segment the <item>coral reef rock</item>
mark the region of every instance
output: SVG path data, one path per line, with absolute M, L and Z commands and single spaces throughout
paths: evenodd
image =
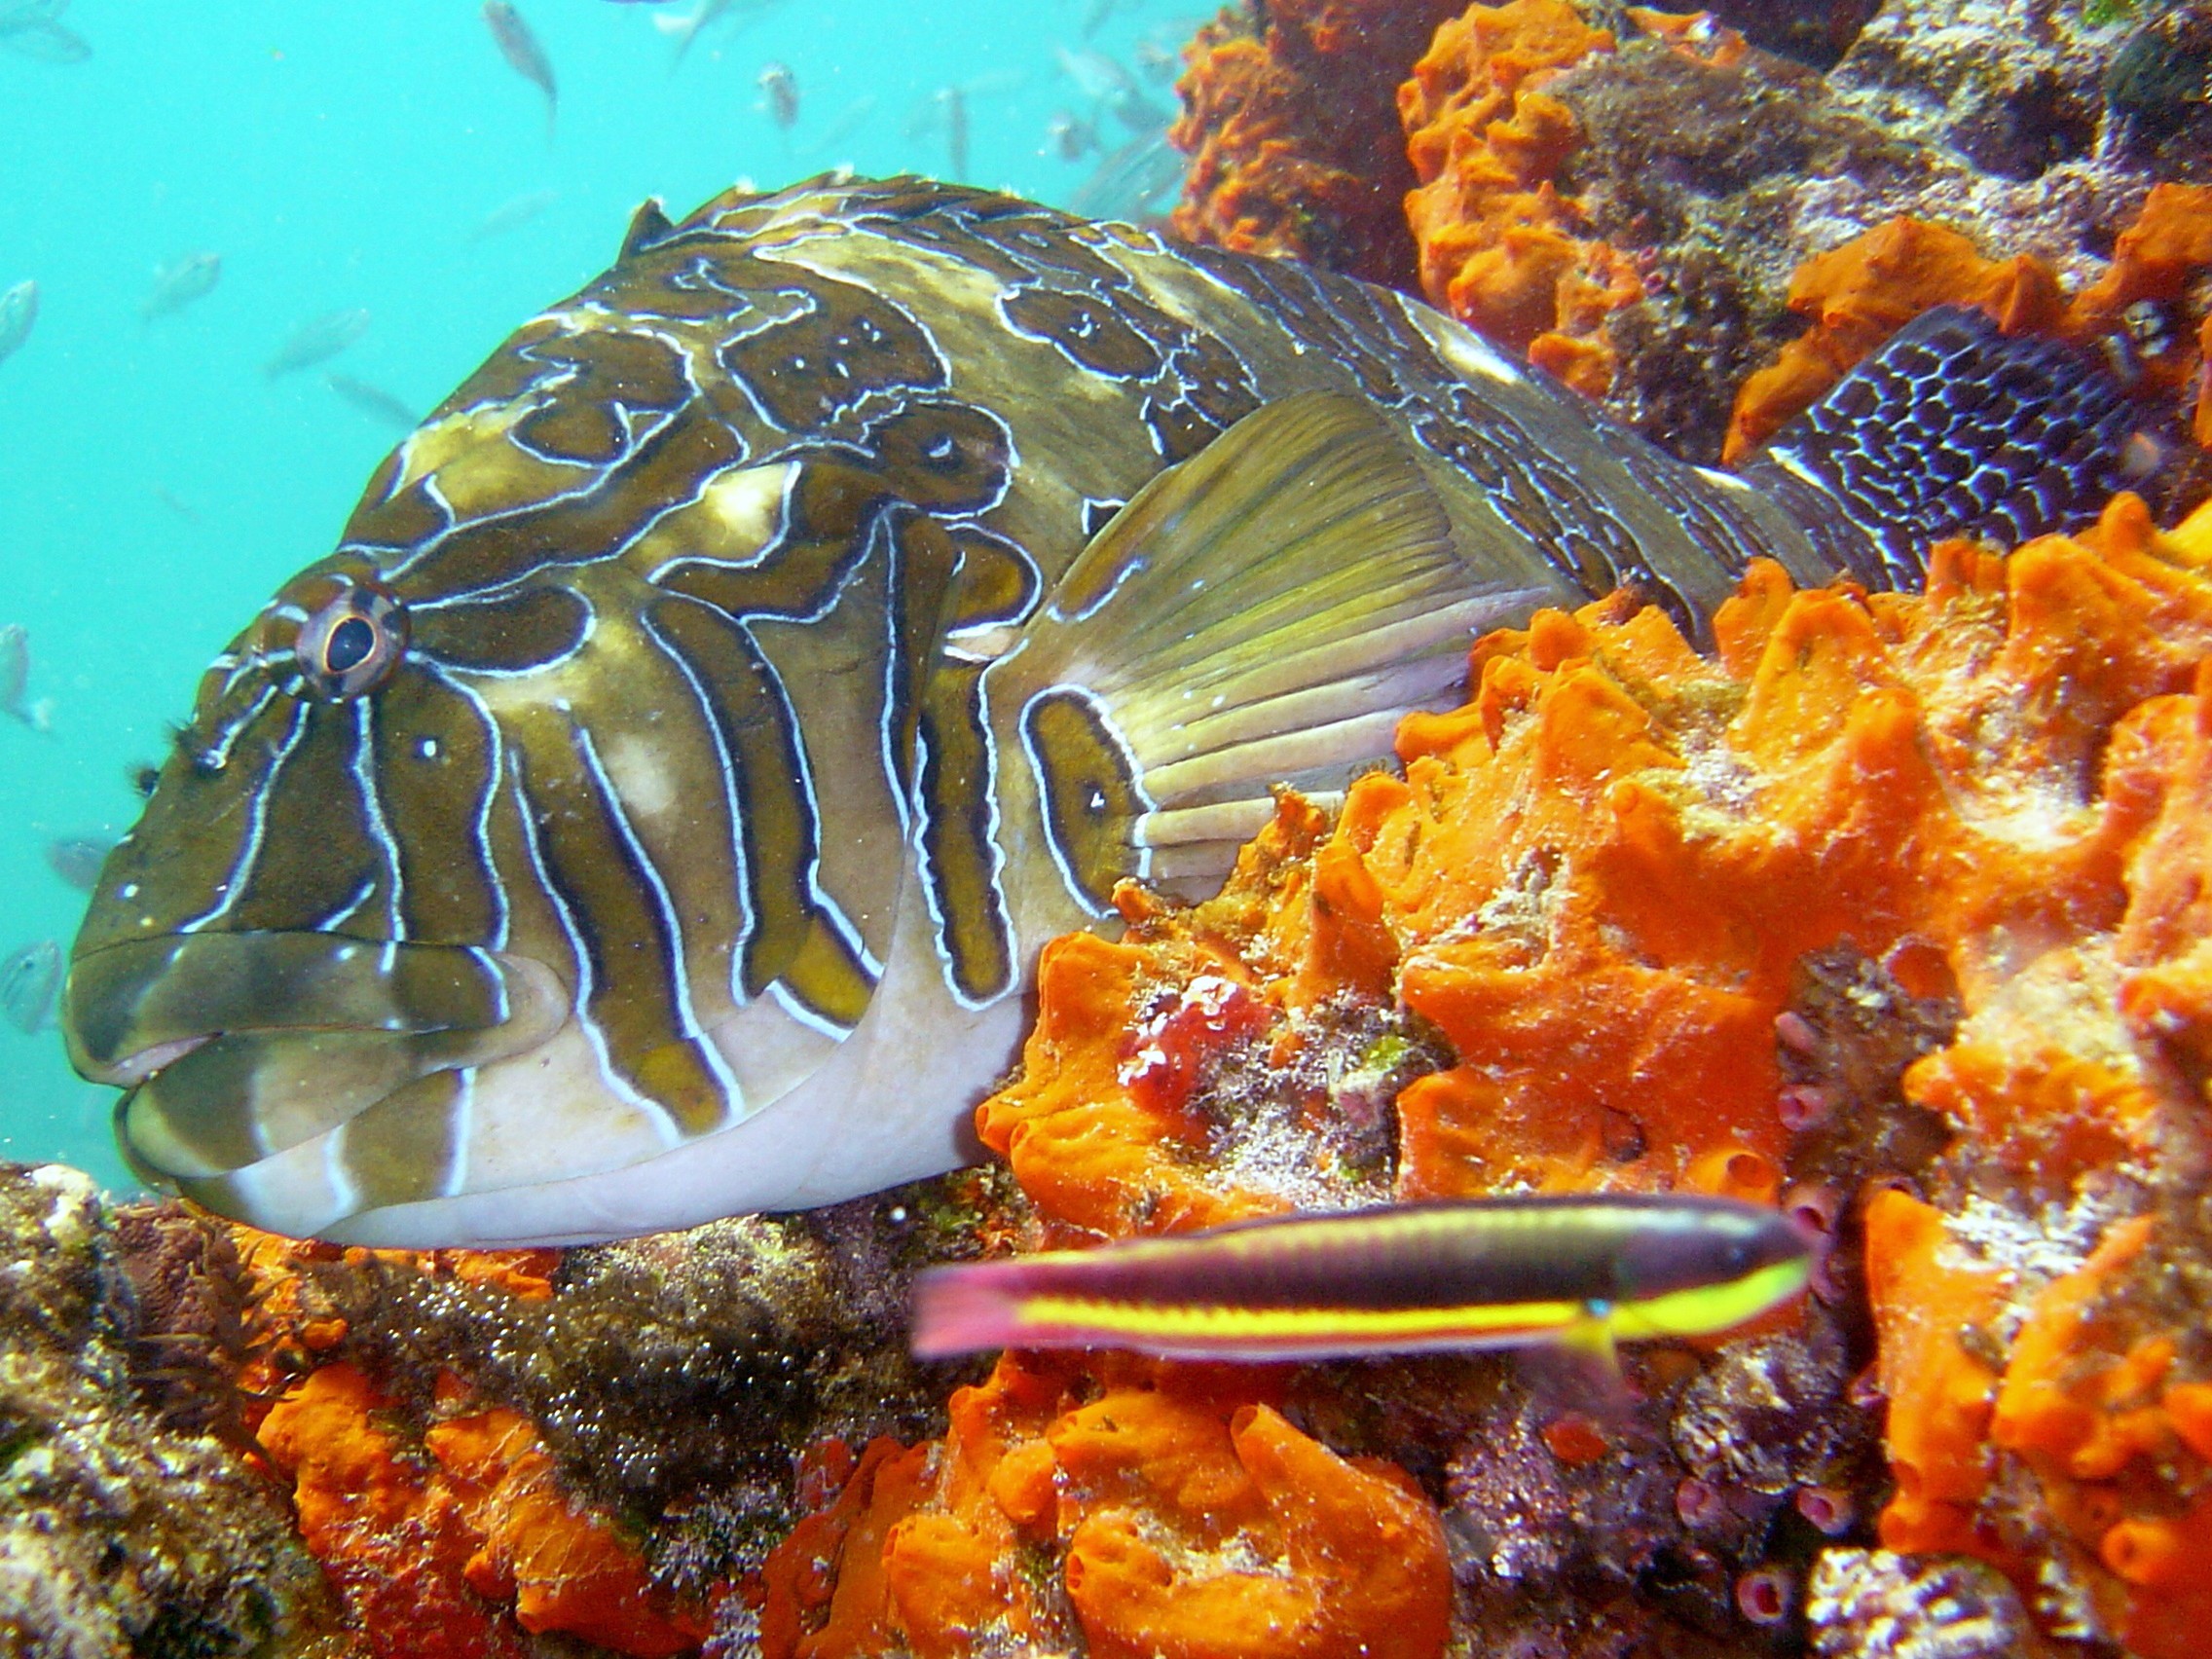
M 301 1532 L 374 1659 L 522 1656 L 552 1638 L 637 1659 L 672 1659 L 735 1627 L 745 1608 L 723 1613 L 732 1585 L 756 1571 L 797 1512 L 791 1453 L 827 1437 L 920 1433 L 939 1425 L 948 1369 L 916 1367 L 903 1347 L 906 1286 L 914 1266 L 1027 1237 L 1024 1211 L 991 1172 L 975 1170 L 799 1217 L 740 1217 L 685 1232 L 570 1251 L 374 1251 L 296 1242 L 232 1226 L 253 1305 L 240 1382 L 261 1446 L 294 1492 Z
M 2212 387 L 2203 371 L 2212 319 L 2202 253 L 2168 264 L 2172 278 L 2141 283 L 2149 243 L 2168 257 L 2205 244 L 2203 193 L 2170 191 L 2212 174 L 2212 10 L 2202 0 L 2143 10 L 2070 0 L 1768 0 L 1681 14 L 1597 0 L 1479 0 L 1460 15 L 1410 0 L 1301 0 L 1225 13 L 1190 45 L 1176 142 L 1194 155 L 1175 229 L 1196 240 L 1301 258 L 1424 296 L 1690 461 L 1732 459 L 1770 434 L 1911 316 L 1936 303 L 1981 303 L 2012 328 L 2047 329 L 2091 346 L 2145 393 L 2147 426 L 2212 441 Z M 2212 489 L 2212 463 L 2191 453 L 2157 504 L 2178 512 Z M 1386 124 L 1393 87 L 1404 150 Z
M 1820 1659 L 2009 1659 L 2033 1650 L 2033 1635 L 2011 1586 L 1993 1569 L 1975 1563 L 1919 1560 L 1881 1550 L 1838 1549 L 1825 1552 L 1812 1569 L 1807 1609 L 1813 1652 Z
M 1177 88 L 1185 110 L 1169 136 L 1192 159 L 1172 227 L 1182 236 L 1235 250 L 1291 256 L 1387 286 L 1410 287 L 1414 256 L 1401 201 L 1414 182 L 1391 116 L 1394 90 L 1439 21 L 1452 13 L 1451 0 L 1245 0 L 1203 26 L 1186 49 L 1187 69 Z
M 181 1252 L 167 1252 L 169 1295 L 133 1294 L 131 1263 L 91 1179 L 63 1165 L 0 1165 L 0 1651 L 29 1659 L 197 1659 L 279 1653 L 345 1652 L 318 1640 L 330 1611 L 317 1568 L 295 1535 L 279 1489 L 234 1445 L 204 1432 L 200 1404 L 221 1382 L 181 1389 L 176 1377 L 205 1356 L 196 1347 L 163 1355 L 161 1316 L 183 1300 Z M 171 1244 L 143 1210 L 132 1227 L 141 1270 Z M 170 1225 L 191 1227 L 170 1207 Z
M 1577 1406 L 1573 1381 L 1485 1356 L 1244 1372 L 1097 1356 L 1007 1356 L 987 1382 L 957 1394 L 941 1440 L 871 1445 L 769 1561 L 759 1633 L 771 1655 L 1026 1650 L 1189 1654 L 1489 1651 L 1754 1653 L 1804 1641 L 1825 1653 L 2110 1650 L 2184 1659 L 2212 1612 L 2202 1563 L 2212 1557 L 2212 1160 L 2201 1086 L 2212 1031 L 2212 510 L 2167 535 L 2125 495 L 2081 538 L 2045 537 L 2004 557 L 1959 542 L 1936 548 L 1926 596 L 1799 591 L 1762 563 L 1714 619 L 1715 653 L 1696 654 L 1660 612 L 1614 599 L 1481 641 L 1471 701 L 1400 726 L 1404 773 L 1359 779 L 1334 820 L 1288 794 L 1219 898 L 1184 909 L 1124 887 L 1124 940 L 1062 939 L 1048 949 L 1023 1074 L 978 1112 L 1051 1237 L 1125 1237 L 1305 1205 L 1523 1190 L 1690 1189 L 1783 1202 L 1831 1238 L 1811 1301 L 1717 1344 L 1646 1346 L 1627 1359 L 1631 1397 Z M 1390 1066 L 1383 1166 L 1346 1158 L 1330 1121 L 1377 1099 L 1355 1076 Z
M 1451 1653 L 2193 1658 L 2212 1610 L 2212 508 L 2166 532 L 2128 495 L 2080 537 L 1934 548 L 1924 596 L 1795 589 L 1762 562 L 1715 616 L 1710 655 L 1625 594 L 1480 640 L 1467 703 L 1400 725 L 1402 771 L 1359 778 L 1333 813 L 1287 791 L 1217 898 L 1184 906 L 1124 883 L 1123 939 L 1071 936 L 1048 946 L 1022 1069 L 977 1115 L 998 1163 L 829 1210 L 571 1251 L 387 1253 L 273 1239 L 171 1204 L 106 1209 L 74 1171 L 10 1169 L 0 1184 L 9 1275 L 1 1284 L 0 1631 L 13 1652 L 425 1659 L 1085 1655 L 1123 1659 L 1439 1659 Z M 1780 1203 L 1824 1236 L 1811 1297 L 1719 1340 L 1638 1344 L 1616 1387 L 1548 1351 L 1269 1368 L 1010 1351 L 990 1367 L 917 1367 L 901 1343 L 909 1273 L 924 1262 L 1165 1233 L 1287 1210 L 1512 1191 L 1715 1192 Z
M 2132 142 L 2103 89 L 2125 29 L 2089 23 L 2076 0 L 2016 0 L 2001 5 L 1891 0 L 1872 15 L 1826 76 L 1761 52 L 1697 56 L 1653 28 L 1548 87 L 1583 135 L 1551 175 L 1592 235 L 1631 256 L 1645 276 L 1645 302 L 1611 313 L 1604 328 L 1616 364 L 1609 404 L 1614 413 L 1694 459 L 1712 459 L 1726 421 L 1717 399 L 1791 338 L 1790 312 L 1816 318 L 1806 348 L 1845 366 L 1926 306 L 1954 300 L 2015 308 L 2008 324 L 2109 339 L 2123 352 L 2146 319 L 2091 309 L 2059 325 L 2058 287 L 2094 291 L 2118 238 L 2158 182 L 2202 178 L 2212 156 L 2212 118 L 2193 118 L 2161 150 Z M 2202 307 L 2177 290 L 2157 302 L 2157 354 L 2171 352 L 2175 381 L 2186 378 Z M 1830 385 L 1840 366 L 1816 383 L 1797 362 L 1797 398 L 1750 423 L 1739 409 L 1727 447 L 1735 455 Z M 1858 305 L 1839 337 L 1821 299 L 1854 266 Z M 1918 242 L 1895 247 L 1898 221 L 1912 222 Z

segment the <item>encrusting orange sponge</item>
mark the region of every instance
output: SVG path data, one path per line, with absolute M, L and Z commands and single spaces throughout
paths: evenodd
M 1397 96 L 1418 187 L 1406 197 L 1406 213 L 1419 252 L 1421 288 L 1433 304 L 1588 394 L 1601 397 L 1611 384 L 1612 352 L 1600 328 L 1606 313 L 1644 295 L 1632 260 L 1583 230 L 1577 204 L 1553 186 L 1561 166 L 1581 141 L 1581 127 L 1564 103 L 1540 90 L 1546 79 L 1614 45 L 1610 32 L 1590 27 L 1568 0 L 1507 0 L 1497 5 L 1479 4 L 1442 26 Z
M 244 1386 L 274 1396 L 258 1414 L 257 1436 L 275 1469 L 291 1483 L 304 1544 L 323 1566 L 368 1653 L 384 1659 L 516 1659 L 531 1651 L 524 1633 L 571 1636 L 632 1659 L 664 1659 L 696 1648 L 712 1628 L 706 1609 L 683 1604 L 651 1585 L 641 1550 L 609 1520 L 570 1495 L 530 1419 L 501 1406 L 469 1411 L 466 1385 L 449 1373 L 438 1378 L 438 1414 L 417 1434 L 369 1374 L 346 1360 L 328 1358 L 348 1335 L 343 1320 L 302 1316 L 295 1264 L 346 1255 L 335 1246 L 290 1240 L 236 1229 L 261 1295 Z M 551 1251 L 379 1253 L 387 1261 L 422 1272 L 494 1284 L 524 1301 L 550 1296 Z M 311 1368 L 288 1385 L 276 1380 L 294 1366 Z
M 1273 0 L 1267 7 L 1226 8 L 1184 48 L 1187 70 L 1176 87 L 1185 110 L 1168 136 L 1191 159 L 1172 223 L 1179 236 L 1234 250 L 1293 257 L 1387 286 L 1410 284 L 1412 249 L 1399 203 L 1412 179 L 1390 113 L 1396 80 L 1451 9 L 1454 0 Z
M 1380 1659 L 1437 1659 L 1449 1635 L 1451 1576 L 1438 1514 L 1403 1472 L 1378 1459 L 1344 1459 L 1292 1426 L 1275 1408 L 1279 1372 L 1157 1365 L 1113 1355 L 1075 1361 L 1008 1353 L 986 1383 L 955 1393 L 945 1441 L 908 1452 L 886 1440 L 869 1447 L 834 1503 L 801 1524 L 768 1561 L 760 1643 L 766 1659 L 838 1659 L 905 1650 L 927 1659 L 1067 1643 L 1070 1615 L 1093 1659 L 1320 1659 L 1358 1652 Z M 810 1578 L 810 1563 L 826 1564 L 830 1584 Z
M 420 1452 L 403 1448 L 387 1424 L 386 1401 L 365 1373 L 343 1361 L 320 1366 L 272 1407 L 258 1434 L 276 1466 L 293 1481 L 302 1537 L 329 1574 L 371 1652 L 396 1659 L 502 1659 L 528 1651 L 520 1632 L 568 1634 L 635 1659 L 669 1659 L 705 1640 L 709 1622 L 649 1588 L 642 1557 L 607 1522 L 571 1503 L 554 1482 L 552 1461 L 527 1419 L 502 1409 L 442 1419 L 428 1427 Z

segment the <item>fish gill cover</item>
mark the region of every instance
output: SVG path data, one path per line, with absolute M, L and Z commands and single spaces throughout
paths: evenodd
M 543 465 L 577 467 L 581 445 L 649 442 L 652 375 L 613 366 L 617 421 L 580 420 L 600 328 L 537 316 L 606 263 L 636 202 L 770 186 L 844 160 L 1015 191 L 1423 294 L 1492 341 L 1447 426 L 1296 404 L 1294 375 L 1254 399 L 1415 555 L 1456 470 L 1497 464 L 1481 412 L 1523 356 L 1682 461 L 1708 466 L 1781 432 L 1751 475 L 1780 520 L 1601 425 L 1563 473 L 1512 446 L 1488 480 L 1562 608 L 1491 638 L 1466 707 L 1417 648 L 1390 694 L 1427 698 L 1343 808 L 1149 800 L 1112 699 L 1048 690 L 1004 734 L 1041 782 L 1037 868 L 1130 938 L 1047 950 L 1025 1067 L 977 1120 L 996 1167 L 783 1222 L 551 1254 L 288 1246 L 169 1203 L 114 1212 L 55 1172 L 15 1177 L 13 1330 L 37 1328 L 36 1365 L 11 1371 L 1 1629 L 68 1651 L 514 1652 L 540 1635 L 612 1652 L 2190 1651 L 2204 1615 L 2199 862 L 2206 264 L 2199 11 L 1915 0 L 1672 14 L 1562 1 L 964 10 L 961 26 L 860 5 L 383 7 L 341 23 L 0 6 L 12 156 L 0 244 L 0 757 L 19 803 L 2 1127 L 18 1152 L 118 1171 L 103 1100 L 64 1083 L 42 987 L 82 904 L 54 848 L 101 845 L 204 746 L 178 693 L 266 596 L 330 545 L 344 506 L 404 418 L 438 411 L 376 486 L 437 474 L 503 409 Z M 1085 1354 L 1008 1357 L 979 1388 L 900 1351 L 906 1276 L 946 1258 L 1515 1187 L 1714 1191 L 1781 1198 L 1838 1242 L 1795 1321 L 1699 1347 L 1664 1344 L 1630 1362 L 1641 1402 L 1592 1408 L 1483 1359 L 1222 1373 Z M 513 596 L 499 628 L 436 630 L 441 609 L 332 568 L 251 647 L 360 709 L 397 667 L 488 673 L 560 634 L 560 598 Z M 1419 409 L 1391 301 L 1226 261 L 1200 268 L 1318 362 L 1335 394 Z M 291 839 L 251 897 L 336 923 L 465 898 L 445 860 L 326 894 L 353 853 Z M 1582 595 L 1636 561 L 1576 537 L 1627 510 L 1642 546 L 1671 533 L 1591 479 L 1621 463 L 1689 540 L 1738 539 L 1710 592 L 1643 581 L 1657 608 Z M 130 1532 L 125 1588 L 98 1565 L 114 1515 L 149 1516 L 145 1469 L 275 1467 L 295 1490 L 300 1539 L 247 1502 Z M 1237 496 L 1231 438 L 1078 567 L 1061 613 L 1146 615 L 1130 526 Z M 1021 308 L 1063 360 L 1128 345 L 1019 231 Z M 996 524 L 898 470 L 876 408 L 817 407 L 861 472 L 891 470 L 924 540 Z M 1247 411 L 1161 400 L 1146 467 L 1063 506 L 1075 545 L 1163 463 Z M 1837 565 L 1912 587 L 1937 529 L 2009 542 L 2125 498 L 2076 538 L 1935 555 L 1927 600 L 1817 585 Z M 588 744 L 609 840 L 640 877 L 651 748 L 611 760 Z M 279 1122 L 375 1069 L 329 1044 L 258 1093 Z M 1950 520 L 1884 521 L 1898 465 L 1936 444 L 1967 461 L 1928 493 Z M 997 973 L 972 898 L 929 913 L 974 1003 Z M 507 391 L 436 406 L 468 366 L 517 328 L 529 367 Z M 515 1012 L 558 1007 L 529 969 L 479 968 Z M 2074 451 L 1994 460 L 2023 408 Z M 332 798 L 384 799 L 357 761 L 328 768 Z M 1021 378 L 980 402 L 1029 438 Z M 960 751 L 883 745 L 887 777 Z M 634 220 L 628 252 L 649 262 L 673 227 Z M 246 824 L 212 811 L 192 830 L 242 846 Z M 1022 582 L 980 582 L 1001 608 L 1035 603 Z

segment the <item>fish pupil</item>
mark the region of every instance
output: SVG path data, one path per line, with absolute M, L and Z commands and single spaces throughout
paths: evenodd
M 332 632 L 325 647 L 325 670 L 333 676 L 343 675 L 357 667 L 373 653 L 376 645 L 375 630 L 365 619 L 354 617 L 342 622 Z

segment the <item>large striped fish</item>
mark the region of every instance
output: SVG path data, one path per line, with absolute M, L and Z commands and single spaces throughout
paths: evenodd
M 1294 266 L 1192 248 L 993 195 L 899 178 L 720 197 L 679 225 L 642 208 L 612 271 L 518 332 L 385 461 L 331 554 L 286 584 L 213 666 L 134 831 L 109 859 L 72 960 L 65 1021 L 78 1067 L 125 1089 L 119 1128 L 138 1166 L 216 1209 L 283 1232 L 410 1245 L 597 1238 L 847 1198 L 961 1161 L 969 1108 L 1016 1052 L 1025 975 L 1046 937 L 1098 922 L 1120 878 L 1203 888 L 1265 817 L 1277 779 L 1325 790 L 1383 754 L 1401 713 L 1453 700 L 1474 632 L 1632 583 L 1696 634 L 1752 554 L 1776 556 L 1802 581 L 1912 582 L 1929 534 L 1977 525 L 2010 536 L 2081 518 L 2117 479 L 2127 412 L 2073 361 L 1955 313 L 1915 328 L 1740 478 L 1679 465 L 1418 303 Z

